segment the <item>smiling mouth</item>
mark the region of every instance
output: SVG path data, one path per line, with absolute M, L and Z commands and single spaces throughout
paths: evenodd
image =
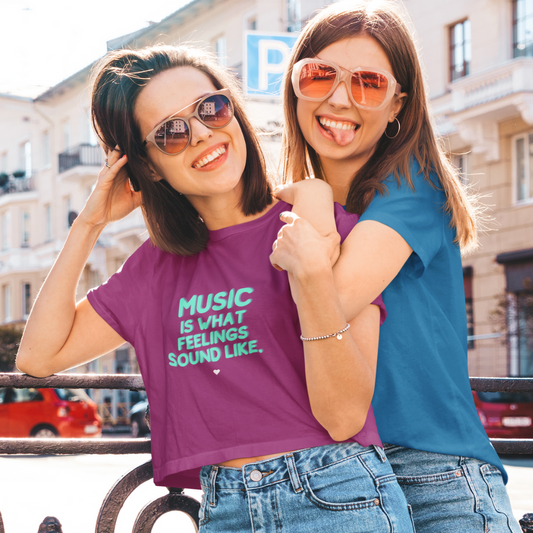
M 337 129 L 342 130 L 355 130 L 359 128 L 359 125 L 350 122 L 346 122 L 334 121 L 327 119 L 324 117 L 318 117 L 319 124 L 324 127 Z
M 316 116 L 319 128 L 320 128 L 325 136 L 340 146 L 346 146 L 354 140 L 356 132 L 360 127 L 360 125 L 352 122 L 335 121 L 325 117 Z
M 225 154 L 227 149 L 225 144 L 213 150 L 210 154 L 208 154 L 200 160 L 193 164 L 193 168 L 200 169 L 212 162 L 217 160 Z

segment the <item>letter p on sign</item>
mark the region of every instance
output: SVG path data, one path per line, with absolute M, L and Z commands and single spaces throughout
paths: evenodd
M 287 67 L 290 54 L 297 38 L 295 33 L 265 33 L 250 31 L 245 34 L 245 91 L 247 95 L 271 98 L 279 97 L 281 92 L 281 81 Z

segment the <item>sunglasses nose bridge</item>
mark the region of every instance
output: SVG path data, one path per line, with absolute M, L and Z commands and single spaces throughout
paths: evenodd
M 193 146 L 197 145 L 199 141 L 203 141 L 209 139 L 213 134 L 212 129 L 202 120 L 197 116 L 192 116 L 189 120 L 189 143 Z
M 336 106 L 349 107 L 351 103 L 354 103 L 351 93 L 351 73 L 337 68 L 337 78 L 328 97 L 327 98 L 331 105 Z M 342 86 L 344 90 L 341 89 Z

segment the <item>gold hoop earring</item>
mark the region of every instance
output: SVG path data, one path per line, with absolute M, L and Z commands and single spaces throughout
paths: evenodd
M 384 133 L 387 138 L 392 139 L 396 138 L 400 132 L 401 126 L 401 125 L 397 117 L 395 117 L 395 121 L 396 121 L 398 125 L 397 128 L 395 135 L 391 136 L 387 134 L 387 131 L 388 125 Z M 391 124 L 393 123 L 388 123 Z

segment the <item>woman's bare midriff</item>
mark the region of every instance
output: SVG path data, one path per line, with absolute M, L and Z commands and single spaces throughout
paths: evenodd
M 230 460 L 220 463 L 219 462 L 219 466 L 239 468 L 246 464 L 253 463 L 273 458 L 278 457 L 284 455 L 288 453 L 293 453 L 293 451 L 284 452 L 280 453 L 261 456 L 246 458 L 242 458 Z

